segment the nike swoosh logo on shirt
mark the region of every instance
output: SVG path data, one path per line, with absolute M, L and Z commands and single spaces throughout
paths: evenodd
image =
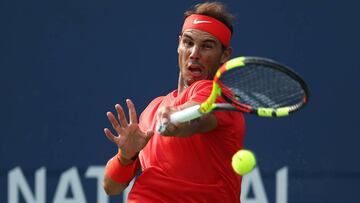
M 213 23 L 210 21 L 199 20 L 195 19 L 193 22 L 193 24 L 197 24 L 208 23 Z

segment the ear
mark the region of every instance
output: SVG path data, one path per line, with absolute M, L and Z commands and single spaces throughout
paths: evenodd
M 227 47 L 225 51 L 223 51 L 221 59 L 221 62 L 222 64 L 229 60 L 232 54 L 232 50 L 233 51 L 231 47 Z
M 179 35 L 179 39 L 178 44 L 177 53 L 179 53 L 179 48 L 181 40 L 181 35 Z

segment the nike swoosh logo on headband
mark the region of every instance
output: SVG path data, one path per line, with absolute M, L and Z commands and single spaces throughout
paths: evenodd
M 197 24 L 208 23 L 213 23 L 210 21 L 199 20 L 195 19 L 193 22 L 193 24 Z

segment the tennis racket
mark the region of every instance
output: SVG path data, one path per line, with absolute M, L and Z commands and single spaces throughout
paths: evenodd
M 196 105 L 174 113 L 170 115 L 170 122 L 175 123 L 190 121 L 210 112 L 216 110 L 223 110 L 238 111 L 253 114 L 262 117 L 282 117 L 287 116 L 299 110 L 308 102 L 309 94 L 309 90 L 304 80 L 291 69 L 275 61 L 266 58 L 254 57 L 237 57 L 226 62 L 219 68 L 213 80 L 213 86 L 212 91 L 207 100 L 199 105 Z M 227 103 L 215 103 L 216 98 L 222 96 Z M 160 124 L 157 127 L 158 132 L 164 132 L 166 127 Z M 230 90 L 231 94 L 224 94 L 224 88 Z

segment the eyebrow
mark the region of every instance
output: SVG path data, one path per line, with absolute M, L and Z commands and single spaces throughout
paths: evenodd
M 203 42 L 207 43 L 208 42 L 216 44 L 216 40 L 211 38 L 207 38 L 209 39 L 205 39 L 205 40 L 201 42 L 205 43 Z M 185 33 L 184 32 L 183 37 L 191 39 L 193 42 L 194 39 L 189 35 Z

